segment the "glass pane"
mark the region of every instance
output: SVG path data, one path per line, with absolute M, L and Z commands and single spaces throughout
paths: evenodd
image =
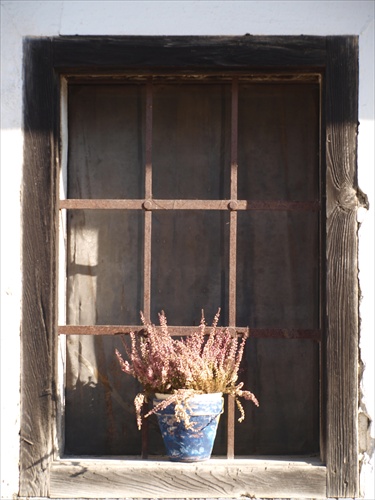
M 104 198 L 118 199 L 123 198 L 143 198 L 144 144 L 144 88 L 133 85 L 71 85 L 69 89 L 69 157 L 68 194 L 69 198 L 99 199 Z
M 319 198 L 319 87 L 315 85 L 273 85 L 241 84 L 239 89 L 238 160 L 238 199 L 260 200 L 264 199 L 297 200 L 314 200 Z
M 319 328 L 319 245 L 318 214 L 303 212 L 256 212 L 238 212 L 238 253 L 237 276 L 237 325 L 264 328 Z
M 70 210 L 68 214 L 67 294 L 67 324 L 86 325 L 105 324 L 139 324 L 139 312 L 141 308 L 143 269 L 143 220 L 141 211 L 91 210 Z
M 154 87 L 153 112 L 153 194 L 155 198 L 166 199 L 214 199 L 229 198 L 230 134 L 230 87 L 226 85 L 190 85 L 162 85 Z
M 123 373 L 115 356 L 115 349 L 125 352 L 121 340 L 118 336 L 81 336 L 67 336 L 67 353 L 65 425 L 65 451 L 67 455 L 95 454 L 104 455 L 141 455 L 141 433 L 137 429 L 134 405 L 134 398 L 143 388 L 130 376 Z
M 260 407 L 256 407 L 250 402 L 243 402 L 246 416 L 244 421 L 236 426 L 235 445 L 235 453 L 239 455 L 259 454 L 270 455 L 317 453 L 319 448 L 319 348 L 317 343 L 308 340 L 274 339 L 251 339 L 251 332 L 247 343 L 239 380 L 244 381 L 244 387 L 251 391 L 259 398 Z
M 164 309 L 170 325 L 188 325 L 199 324 L 202 309 L 204 309 L 206 318 L 210 324 L 218 308 L 222 306 L 221 323 L 227 323 L 228 283 L 228 213 L 215 211 L 180 211 L 171 212 L 161 211 L 153 212 L 152 241 L 152 321 L 157 321 L 157 313 Z
M 254 328 L 319 328 L 319 214 L 305 212 L 238 211 L 237 252 L 236 325 Z M 313 85 L 240 84 L 238 199 L 258 199 L 312 200 L 319 198 L 318 87 Z M 230 85 L 174 84 L 154 86 L 153 119 L 153 197 L 169 199 L 228 199 L 230 186 Z M 142 211 L 90 210 L 69 210 L 68 215 L 67 287 L 67 324 L 87 325 L 104 324 L 139 324 L 139 311 L 143 308 L 144 244 L 144 215 Z M 235 453 L 239 455 L 313 453 L 319 449 L 319 346 L 311 341 L 255 339 L 249 338 L 239 378 L 260 399 L 260 409 L 245 401 L 246 420 L 236 425 Z M 69 196 L 80 198 L 143 198 L 145 110 L 144 87 L 132 85 L 77 85 L 69 89 Z M 229 211 L 156 211 L 152 214 L 151 321 L 157 323 L 159 310 L 165 310 L 170 325 L 199 325 L 201 308 L 210 323 L 218 307 L 222 308 L 220 325 L 228 325 L 229 291 Z M 121 372 L 114 354 L 115 346 L 124 352 L 118 336 L 68 336 L 67 341 L 66 405 L 66 454 L 140 455 L 142 434 L 137 430 L 133 404 L 134 396 L 142 390 L 138 383 Z M 156 418 L 149 419 L 150 455 L 163 455 L 164 449 Z M 226 451 L 227 412 L 222 416 L 213 455 L 224 455 Z

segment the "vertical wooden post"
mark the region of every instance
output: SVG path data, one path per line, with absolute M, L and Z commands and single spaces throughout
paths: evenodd
M 326 140 L 327 175 L 326 180 L 327 202 L 327 240 L 326 244 L 327 274 L 327 393 L 327 497 L 357 497 L 359 477 L 358 462 L 358 291 L 357 260 L 357 212 L 358 204 L 356 184 L 356 139 L 358 123 L 358 37 L 328 37 L 327 41 Z
M 57 181 L 56 162 L 50 160 L 55 160 L 58 154 L 56 131 L 58 121 L 59 85 L 58 80 L 52 69 L 52 49 L 50 41 L 40 40 L 24 40 L 24 159 L 22 199 L 23 233 L 22 263 L 23 267 L 23 290 L 21 345 L 22 370 L 21 377 L 20 464 L 20 486 L 19 493 L 21 497 L 49 496 L 49 472 L 54 452 L 53 435 L 56 394 L 55 378 L 57 361 L 56 306 L 56 239 L 58 220 L 56 215 Z

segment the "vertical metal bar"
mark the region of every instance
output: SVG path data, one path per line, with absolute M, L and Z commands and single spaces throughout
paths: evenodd
M 229 309 L 229 326 L 234 327 L 236 324 L 236 264 L 237 242 L 237 211 L 230 211 L 230 232 L 229 239 L 230 237 L 229 256 L 229 302 L 230 300 Z
M 151 248 L 152 226 L 152 211 L 150 211 L 152 195 L 152 129 L 153 99 L 152 78 L 150 78 L 146 85 L 146 118 L 145 141 L 146 152 L 145 157 L 145 199 L 148 204 L 144 203 L 147 208 L 144 213 L 144 275 L 143 298 L 143 311 L 146 318 L 150 321 L 151 307 Z M 147 419 L 144 418 L 142 428 L 142 458 L 145 459 L 148 457 L 148 442 L 149 428 Z
M 231 131 L 231 180 L 230 191 L 231 201 L 230 206 L 231 210 L 230 215 L 229 268 L 229 326 L 235 326 L 236 322 L 236 265 L 237 243 L 237 213 L 236 209 L 237 191 L 238 165 L 238 79 L 234 78 L 232 82 Z M 233 396 L 228 396 L 227 434 L 227 458 L 230 459 L 234 458 L 235 410 L 235 402 Z
M 146 145 L 145 168 L 145 199 L 151 199 L 152 195 L 152 132 L 153 110 L 153 96 L 152 77 L 147 81 L 146 88 L 146 126 L 145 141 Z
M 229 326 L 235 326 L 236 322 L 236 260 L 237 228 L 237 213 L 236 209 L 237 191 L 238 165 L 238 81 L 235 77 L 232 82 L 232 90 L 231 123 L 231 160 L 230 191 L 231 201 L 230 206 L 231 210 L 230 217 L 230 238 L 229 261 Z
M 150 204 L 152 197 L 152 108 L 153 104 L 152 85 L 152 80 L 150 79 L 146 85 L 146 122 L 145 141 L 146 145 L 145 166 L 145 199 L 148 203 L 148 208 L 150 208 Z M 144 223 L 144 292 L 143 301 L 144 299 L 143 310 L 146 318 L 150 320 L 151 283 L 151 240 L 152 218 L 152 210 L 145 210 L 144 215 L 145 216 Z
M 151 297 L 151 240 L 152 218 L 152 211 L 145 211 L 144 218 L 144 283 L 143 306 L 143 311 L 146 318 L 150 321 Z
M 230 192 L 232 201 L 237 199 L 237 181 L 238 159 L 238 79 L 233 77 L 232 84 L 231 114 L 231 181 Z

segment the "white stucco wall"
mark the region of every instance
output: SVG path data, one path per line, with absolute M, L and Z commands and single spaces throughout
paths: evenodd
M 364 462 L 361 475 L 361 491 L 365 498 L 374 500 L 374 458 L 369 454 L 374 438 L 373 425 L 368 429 L 368 418 L 374 419 L 374 159 L 374 1 L 296 1 L 245 1 L 186 1 L 182 0 L 117 1 L 1 1 L 1 8 L 1 498 L 11 499 L 18 491 L 19 414 L 20 407 L 19 394 L 21 284 L 21 246 L 20 205 L 22 174 L 22 36 L 71 35 L 241 35 L 248 33 L 255 35 L 360 35 L 359 153 L 358 162 L 359 185 L 369 198 L 370 210 L 360 210 L 359 217 L 362 222 L 359 233 L 360 282 L 362 298 L 360 306 L 361 326 L 360 339 L 361 357 L 364 369 L 361 387 L 363 394 L 361 406 L 363 430 L 360 439 Z

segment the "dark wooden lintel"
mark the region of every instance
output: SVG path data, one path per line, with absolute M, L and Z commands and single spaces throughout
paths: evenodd
M 253 36 L 245 34 L 244 36 L 219 36 L 215 37 L 201 36 L 119 36 L 106 37 L 90 36 L 67 36 L 51 38 L 55 68 L 62 72 L 73 71 L 82 73 L 93 72 L 97 69 L 104 70 L 118 70 L 125 67 L 147 69 L 158 68 L 201 69 L 208 70 L 223 68 L 227 71 L 231 69 L 268 68 L 274 70 L 292 68 L 323 68 L 326 61 L 326 51 L 325 38 L 317 36 Z

